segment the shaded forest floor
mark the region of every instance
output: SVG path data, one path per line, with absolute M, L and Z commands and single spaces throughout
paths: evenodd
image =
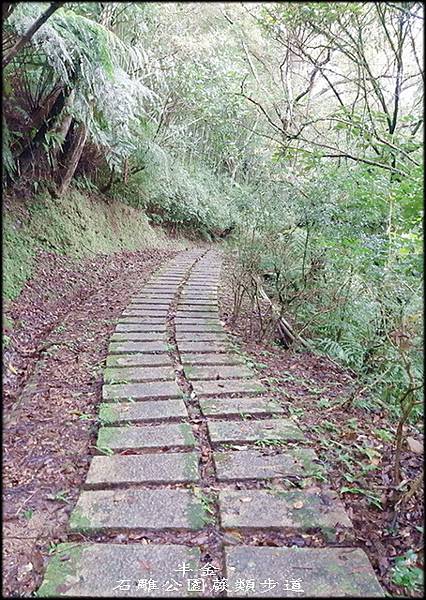
M 102 370 L 115 320 L 128 303 L 131 296 L 161 263 L 176 253 L 171 251 L 146 250 L 97 256 L 79 263 L 69 258 L 45 252 L 39 253 L 34 276 L 25 286 L 19 298 L 5 307 L 5 332 L 7 336 L 4 364 L 4 557 L 3 578 L 5 595 L 28 596 L 39 587 L 49 551 L 65 538 L 67 521 L 87 472 L 98 426 L 96 415 L 101 396 Z M 327 479 L 340 494 L 353 524 L 358 545 L 366 551 L 383 585 L 393 595 L 402 595 L 402 590 L 391 582 L 392 559 L 411 549 L 419 550 L 422 545 L 422 506 L 414 501 L 395 517 L 392 507 L 391 485 L 393 450 L 391 442 L 383 438 L 383 431 L 394 431 L 394 426 L 381 411 L 368 412 L 360 408 L 339 406 L 354 384 L 351 374 L 312 354 L 287 351 L 269 339 L 256 343 L 256 321 L 251 336 L 249 330 L 250 314 L 243 310 L 238 320 L 231 322 L 231 288 L 228 268 L 224 268 L 221 289 L 221 315 L 228 330 L 251 358 L 254 367 L 272 395 L 289 404 L 289 414 L 301 427 L 326 468 Z M 412 478 L 421 468 L 422 456 L 404 448 L 403 469 Z M 315 537 L 296 536 L 294 543 L 300 546 L 315 544 Z M 342 492 L 342 488 L 351 488 L 352 492 Z
M 63 538 L 69 515 L 85 477 L 92 454 L 97 429 L 96 408 L 101 399 L 102 370 L 115 320 L 119 316 L 133 294 L 162 262 L 176 254 L 171 251 L 145 250 L 138 252 L 122 252 L 111 255 L 96 255 L 93 259 L 79 262 L 67 257 L 45 252 L 38 254 L 34 277 L 28 281 L 18 299 L 5 306 L 4 322 L 7 345 L 5 349 L 3 395 L 4 400 L 3 527 L 4 544 L 3 557 L 3 590 L 6 595 L 20 596 L 32 593 L 40 585 L 47 551 Z
M 349 403 L 342 405 L 355 386 L 356 380 L 353 374 L 324 358 L 305 351 L 301 352 L 287 350 L 269 335 L 258 341 L 261 337 L 258 320 L 244 302 L 237 319 L 232 315 L 233 298 L 232 285 L 235 280 L 232 276 L 232 262 L 230 258 L 223 272 L 220 299 L 221 319 L 226 329 L 234 338 L 243 352 L 251 357 L 251 367 L 257 370 L 259 378 L 270 391 L 270 395 L 289 405 L 289 416 L 301 427 L 325 468 L 326 481 L 338 492 L 354 525 L 355 543 L 367 553 L 381 583 L 391 595 L 422 596 L 421 592 L 404 591 L 391 581 L 394 558 L 413 550 L 423 557 L 423 503 L 414 497 L 406 506 L 395 512 L 394 507 L 396 496 L 392 481 L 394 458 L 394 435 L 397 427 L 380 407 L 372 411 Z M 420 474 L 423 464 L 423 440 L 417 439 L 416 453 L 405 444 L 402 456 L 402 468 L 406 478 L 413 479 Z M 293 542 L 301 547 L 313 545 L 315 538 L 299 536 Z M 264 304 L 264 318 L 268 307 Z M 424 568 L 419 562 L 416 567 Z

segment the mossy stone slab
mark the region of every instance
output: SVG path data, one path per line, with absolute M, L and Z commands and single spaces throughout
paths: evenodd
M 301 531 L 318 528 L 334 531 L 338 527 L 352 528 L 352 524 L 336 492 L 327 490 L 314 491 L 304 490 L 279 491 L 273 490 L 249 490 L 231 491 L 227 490 L 219 492 L 219 502 L 222 527 L 229 529 L 246 529 L 257 528 L 278 530 L 285 528 Z
M 166 325 L 162 320 L 161 323 L 152 324 L 146 323 L 131 323 L 121 322 L 117 323 L 116 328 L 116 332 L 146 332 L 148 333 L 153 332 L 157 332 L 166 333 Z
M 282 598 L 289 597 L 327 598 L 344 597 L 353 597 L 364 598 L 385 596 L 367 556 L 362 550 L 355 548 L 289 548 L 240 546 L 225 549 L 226 568 L 229 586 L 228 597 L 261 597 L 261 596 Z M 256 590 L 247 592 L 237 584 L 238 580 L 255 580 Z M 276 586 L 267 588 L 259 582 L 276 581 Z
M 229 352 L 229 345 L 224 343 L 205 342 L 187 341 L 187 340 L 178 342 L 178 347 L 180 352 L 193 353 L 210 353 L 214 352 L 221 353 L 225 353 Z
M 198 323 L 194 324 L 185 322 L 183 323 L 177 323 L 175 326 L 177 334 L 185 333 L 187 332 L 192 333 L 196 332 L 197 333 L 203 332 L 208 333 L 214 332 L 217 333 L 221 333 L 224 331 L 222 327 L 219 323 L 203 324 Z
M 85 483 L 85 488 L 104 488 L 108 486 L 126 485 L 142 483 L 176 483 L 193 482 L 199 479 L 198 467 L 199 455 L 193 452 L 183 452 L 181 453 L 174 453 L 114 456 L 96 456 L 92 459 Z
M 122 530 L 126 531 L 137 530 L 194 530 L 202 528 L 205 521 L 205 513 L 201 503 L 191 491 L 182 489 L 122 489 L 120 490 L 106 490 L 84 491 L 80 494 L 75 508 L 71 514 L 69 522 L 69 527 L 72 532 L 107 532 L 113 530 Z
M 157 367 L 162 366 L 171 366 L 172 364 L 170 356 L 168 353 L 160 353 L 156 354 L 152 353 L 133 353 L 127 354 L 123 353 L 123 354 L 108 355 L 106 362 L 106 367 L 125 367 L 140 366 L 144 367 L 149 366 Z
M 149 341 L 143 342 L 125 341 L 120 342 L 112 342 L 109 344 L 108 351 L 111 354 L 131 353 L 134 352 L 141 353 L 164 352 L 168 352 L 168 348 L 165 341 Z
M 294 476 L 303 477 L 309 477 L 323 470 L 316 462 L 318 458 L 314 450 L 301 448 L 291 449 L 280 451 L 271 448 L 263 450 L 236 450 L 214 453 L 214 460 L 217 477 L 220 481 L 226 481 L 256 479 L 260 480 Z
M 205 365 L 207 366 L 188 366 L 185 370 L 186 375 L 191 381 L 208 380 L 215 380 L 219 381 L 223 379 L 236 379 L 253 378 L 253 371 L 247 367 L 242 365 L 215 365 L 211 366 Z
M 178 344 L 183 341 L 204 342 L 206 341 L 213 342 L 223 343 L 229 341 L 228 337 L 223 331 L 219 332 L 208 332 L 204 331 L 192 332 L 183 332 L 179 330 L 176 330 L 176 340 Z
M 139 342 L 154 341 L 158 341 L 163 342 L 166 338 L 165 332 L 152 332 L 114 332 L 110 339 L 112 343 L 113 342 L 119 342 L 134 341 Z
M 286 414 L 286 410 L 284 406 L 280 404 L 274 399 L 262 397 L 250 397 L 245 396 L 236 398 L 200 398 L 199 402 L 202 412 L 205 416 L 238 415 L 242 417 L 246 415 L 263 415 Z
M 188 415 L 185 404 L 182 399 L 171 399 L 171 400 L 135 402 L 100 403 L 99 418 L 103 425 L 145 422 L 162 419 L 167 420 L 186 418 Z
M 185 319 L 202 318 L 204 317 L 210 319 L 214 318 L 218 313 L 215 311 L 209 311 L 205 310 L 201 311 L 195 311 L 192 309 L 188 310 L 184 310 L 178 309 L 176 312 L 176 319 Z
M 177 313 L 181 311 L 190 311 L 195 313 L 200 312 L 210 312 L 214 314 L 218 313 L 217 305 L 204 302 L 197 302 L 190 300 L 186 302 L 181 302 L 178 304 Z
M 143 316 L 121 316 L 116 323 L 121 324 L 135 324 L 148 325 L 152 325 L 152 331 L 157 331 L 157 325 L 163 325 L 165 329 L 166 322 L 164 316 L 157 317 Z
M 201 325 L 207 325 L 205 326 L 211 325 L 220 326 L 220 322 L 219 319 L 211 316 L 205 317 L 206 316 L 201 317 L 198 315 L 197 317 L 189 318 L 186 317 L 182 318 L 176 316 L 174 320 L 177 329 L 179 325 L 180 326 Z
M 286 419 L 272 419 L 274 420 L 242 421 L 212 421 L 208 422 L 208 429 L 210 438 L 213 443 L 230 442 L 249 442 L 277 440 L 278 441 L 303 440 L 304 436 L 300 429 L 291 421 Z
M 189 352 L 183 352 L 181 349 L 181 360 L 183 364 L 191 366 L 194 365 L 243 365 L 244 363 L 243 359 L 235 353 L 230 352 L 224 353 L 208 352 L 200 354 Z
M 180 398 L 183 394 L 182 392 L 174 381 L 152 381 L 154 382 L 136 383 L 128 383 L 106 384 L 103 386 L 102 393 L 103 400 L 130 399 L 136 400 L 167 399 Z
M 193 386 L 194 390 L 198 396 L 213 396 L 217 397 L 234 394 L 261 394 L 267 392 L 266 388 L 258 381 L 254 379 L 246 379 L 242 380 L 236 379 L 218 379 L 220 380 L 208 381 L 194 381 Z
M 174 381 L 175 377 L 175 372 L 172 366 L 170 366 L 126 367 L 107 367 L 104 371 L 104 381 L 107 383 L 117 383 L 125 381 L 130 382 L 157 381 Z
M 138 297 L 133 299 L 127 307 L 135 308 L 139 307 L 144 308 L 149 308 L 161 306 L 161 307 L 166 306 L 170 306 L 173 297 L 164 297 L 166 296 L 157 297 L 154 295 L 148 295 L 145 297 Z
M 188 593 L 186 581 L 175 590 L 169 584 L 171 580 L 176 578 L 176 568 L 185 563 L 196 573 L 199 567 L 200 551 L 196 548 L 190 548 L 183 545 L 161 544 L 142 545 L 138 544 L 85 543 L 61 543 L 50 559 L 41 585 L 37 592 L 37 597 L 77 597 L 81 598 L 120 597 L 176 597 L 197 596 L 198 594 Z M 156 585 L 151 589 L 138 586 L 138 581 L 154 581 Z
M 109 450 L 118 452 L 130 449 L 137 450 L 148 448 L 189 447 L 194 447 L 196 443 L 190 426 L 185 423 L 168 423 L 159 425 L 110 427 L 106 426 L 100 428 L 97 441 L 97 448 L 101 451 L 105 451 Z
M 125 316 L 152 317 L 163 317 L 164 319 L 168 316 L 169 308 L 162 308 L 157 306 L 155 309 L 139 308 L 135 308 L 129 307 L 123 311 L 122 315 Z

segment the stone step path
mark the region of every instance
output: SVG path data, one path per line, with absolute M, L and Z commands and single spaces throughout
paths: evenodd
M 121 316 L 110 342 L 99 414 L 100 427 L 94 456 L 83 488 L 69 520 L 70 541 L 59 546 L 48 565 L 38 596 L 101 597 L 173 597 L 188 596 L 269 597 L 384 596 L 365 552 L 357 548 L 328 546 L 336 531 L 351 531 L 352 524 L 337 494 L 326 485 L 318 483 L 326 474 L 300 428 L 288 416 L 288 405 L 271 398 L 253 370 L 247 367 L 220 324 L 217 300 L 220 260 L 215 251 L 195 250 L 179 254 L 139 290 Z M 288 532 L 308 534 L 314 530 L 324 536 L 325 547 L 307 547 L 259 545 L 259 535 L 272 536 Z M 216 540 L 212 547 L 205 541 L 209 539 Z

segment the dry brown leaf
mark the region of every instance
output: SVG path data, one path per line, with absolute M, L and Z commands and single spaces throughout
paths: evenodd
M 414 438 L 412 437 L 407 437 L 406 441 L 408 446 L 411 451 L 417 454 L 422 454 L 423 452 L 423 444 Z

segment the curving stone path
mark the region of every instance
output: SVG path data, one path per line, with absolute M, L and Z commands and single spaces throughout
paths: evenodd
M 184 596 L 275 597 L 384 596 L 366 554 L 349 543 L 352 524 L 337 494 L 324 484 L 324 474 L 301 429 L 289 418 L 286 405 L 268 397 L 266 389 L 233 346 L 219 322 L 217 299 L 220 259 L 214 251 L 194 251 L 182 253 L 154 276 L 133 299 L 118 322 L 110 344 L 104 376 L 103 399 L 99 411 L 98 455 L 93 458 L 84 487 L 69 520 L 69 542 L 60 545 L 48 564 L 38 596 L 100 597 L 171 597 Z M 305 543 L 314 533 L 319 544 Z

